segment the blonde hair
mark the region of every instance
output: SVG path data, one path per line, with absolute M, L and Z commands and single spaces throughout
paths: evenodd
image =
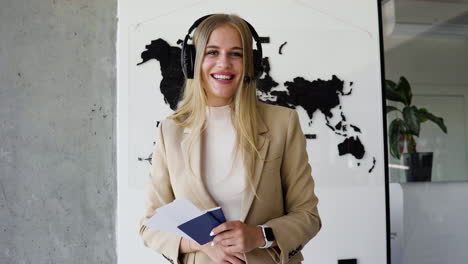
M 253 183 L 253 179 L 255 174 L 255 168 L 259 152 L 257 148 L 258 138 L 258 129 L 257 122 L 259 118 L 257 108 L 256 86 L 255 82 L 243 82 L 245 76 L 253 76 L 254 72 L 253 59 L 252 35 L 248 26 L 244 20 L 236 15 L 218 14 L 214 14 L 203 21 L 197 28 L 193 36 L 193 40 L 196 50 L 196 54 L 194 72 L 194 78 L 186 80 L 183 97 L 176 110 L 169 118 L 173 120 L 183 127 L 190 127 L 192 132 L 190 134 L 188 151 L 191 152 L 193 143 L 196 139 L 200 138 L 205 125 L 206 117 L 207 98 L 203 86 L 201 74 L 201 66 L 204 56 L 207 43 L 211 33 L 217 28 L 226 24 L 232 26 L 239 32 L 242 41 L 243 55 L 243 71 L 239 86 L 230 105 L 232 110 L 231 119 L 236 132 L 236 138 L 237 142 L 235 151 L 236 155 L 240 149 L 247 174 L 247 182 L 254 194 L 257 196 Z M 193 172 L 190 159 L 189 161 L 190 169 Z

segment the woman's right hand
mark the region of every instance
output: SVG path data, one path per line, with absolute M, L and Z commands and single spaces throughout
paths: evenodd
M 245 262 L 245 255 L 242 253 L 236 253 L 228 252 L 226 248 L 225 247 L 217 246 L 218 245 L 211 246 L 211 242 L 208 243 L 200 247 L 200 250 L 209 256 L 215 263 L 220 264 L 244 264 Z

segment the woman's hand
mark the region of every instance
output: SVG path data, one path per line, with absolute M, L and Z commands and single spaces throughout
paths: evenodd
M 226 250 L 226 248 L 219 246 L 215 246 L 217 245 L 212 246 L 211 242 L 199 247 L 199 249 L 210 257 L 215 263 L 220 264 L 244 264 L 245 262 L 245 255 L 242 253 L 233 253 Z
M 226 222 L 218 226 L 212 230 L 213 234 L 215 237 L 213 241 L 214 245 L 219 245 L 225 248 L 229 252 L 244 253 L 249 252 L 254 249 L 265 245 L 265 241 L 263 237 L 263 233 L 260 227 L 252 226 L 247 225 L 240 221 L 229 221 L 231 222 Z

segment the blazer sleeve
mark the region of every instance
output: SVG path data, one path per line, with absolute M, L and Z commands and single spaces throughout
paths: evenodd
M 152 163 L 150 171 L 150 177 L 147 186 L 145 212 L 143 217 L 140 222 L 140 235 L 144 241 L 144 245 L 156 251 L 161 254 L 171 263 L 179 263 L 179 248 L 181 237 L 171 234 L 159 231 L 148 227 L 144 225 L 144 222 L 155 214 L 155 210 L 160 207 L 171 202 L 175 199 L 170 180 L 167 164 L 163 130 L 164 122 L 161 122 L 157 131 L 155 147 L 152 156 Z
M 291 111 L 289 119 L 284 154 L 280 174 L 281 172 L 285 211 L 285 215 L 271 220 L 265 224 L 273 229 L 277 244 L 277 246 L 280 250 L 279 257 L 280 263 L 286 263 L 303 248 L 305 244 L 317 234 L 321 227 L 321 220 L 319 216 L 317 207 L 318 199 L 314 192 L 315 185 L 312 177 L 306 149 L 306 140 L 300 125 L 298 115 L 296 111 Z

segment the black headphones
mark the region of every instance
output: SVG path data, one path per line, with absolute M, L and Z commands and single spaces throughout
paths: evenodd
M 193 30 L 202 22 L 214 14 L 210 14 L 197 19 L 188 31 L 187 35 L 186 35 L 182 45 L 181 58 L 181 64 L 184 75 L 187 79 L 193 79 L 194 75 L 194 68 L 196 52 L 194 44 L 188 44 L 188 40 L 191 39 L 190 35 Z M 254 77 L 245 76 L 243 80 L 248 82 L 253 80 L 257 80 L 263 74 L 264 68 L 262 61 L 262 49 L 260 39 L 257 33 L 251 24 L 244 20 L 249 28 L 253 38 L 255 40 L 257 49 L 253 51 Z

